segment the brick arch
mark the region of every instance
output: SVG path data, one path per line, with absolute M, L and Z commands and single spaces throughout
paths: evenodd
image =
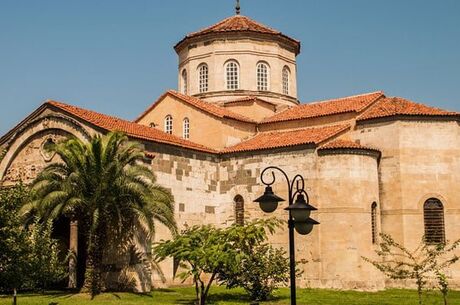
M 44 116 L 30 122 L 21 127 L 9 140 L 6 144 L 6 153 L 4 157 L 0 162 L 0 185 L 3 180 L 7 171 L 15 160 L 17 156 L 30 141 L 30 140 L 39 135 L 53 130 L 61 132 L 77 138 L 84 141 L 88 141 L 91 137 L 90 133 L 77 121 L 61 115 L 54 114 Z

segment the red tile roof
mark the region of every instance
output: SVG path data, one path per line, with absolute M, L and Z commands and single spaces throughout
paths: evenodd
M 298 54 L 300 51 L 300 42 L 288 36 L 283 34 L 279 31 L 273 29 L 260 23 L 255 21 L 248 17 L 240 15 L 234 15 L 223 20 L 215 24 L 198 31 L 189 34 L 183 39 L 175 46 L 176 50 L 182 43 L 188 39 L 196 37 L 203 36 L 209 34 L 221 33 L 238 32 L 249 32 L 266 34 L 278 36 L 288 40 L 295 45 Z
M 174 90 L 170 90 L 165 93 L 135 120 L 135 122 L 139 122 L 142 118 L 154 109 L 165 97 L 165 96 L 170 95 L 184 102 L 212 115 L 222 118 L 226 118 L 249 123 L 256 123 L 255 121 L 242 115 L 235 113 L 224 108 L 201 100 L 197 98 L 182 94 Z
M 276 106 L 276 104 L 266 100 L 260 98 L 256 96 L 248 96 L 240 98 L 233 100 L 225 101 L 224 104 L 225 105 L 237 103 L 244 102 L 254 102 L 258 101 L 275 106 Z
M 74 106 L 54 101 L 47 101 L 46 104 L 56 107 L 70 114 L 104 130 L 109 131 L 118 131 L 123 132 L 133 138 L 178 146 L 204 152 L 215 153 L 216 151 L 199 144 L 183 139 L 173 135 L 165 133 L 162 131 L 115 117 L 102 114 Z
M 264 120 L 262 123 L 269 123 L 287 121 L 319 117 L 338 114 L 354 112 L 359 113 L 384 96 L 382 91 L 375 92 L 336 99 L 335 99 L 305 104 L 289 108 Z
M 308 128 L 288 131 L 274 132 L 263 132 L 258 134 L 252 138 L 230 147 L 223 150 L 222 153 L 229 153 L 260 150 L 309 144 L 317 145 L 333 137 L 350 128 L 350 125 L 335 125 L 331 126 Z
M 396 116 L 437 116 L 460 117 L 460 113 L 448 111 L 428 106 L 410 101 L 409 100 L 397 97 L 390 98 L 385 98 L 379 101 L 362 114 L 356 121 L 363 121 L 373 119 L 389 117 Z
M 371 147 L 364 146 L 353 141 L 340 139 L 337 139 L 323 145 L 318 149 L 321 150 L 327 150 L 346 149 L 350 149 L 367 150 L 378 151 L 379 153 L 379 150 Z

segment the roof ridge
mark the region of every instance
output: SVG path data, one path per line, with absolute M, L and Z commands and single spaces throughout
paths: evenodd
M 197 105 L 193 105 L 201 110 L 222 118 L 228 118 L 236 120 L 241 121 L 252 123 L 257 123 L 257 122 L 243 115 L 231 111 L 224 107 L 219 106 L 215 104 L 206 102 L 196 97 L 184 94 L 174 90 L 170 90 L 167 92 L 186 102 L 191 102 L 188 100 L 192 100 L 205 106 L 212 109 L 222 112 L 221 114 L 217 113 L 205 108 L 200 107 Z
M 432 116 L 436 117 L 445 116 L 450 117 L 455 116 L 460 117 L 460 113 L 458 112 L 448 110 L 423 104 L 424 103 L 415 102 L 405 98 L 394 96 L 392 97 L 386 97 L 377 102 L 372 105 L 364 112 L 357 117 L 356 121 L 362 121 L 381 118 L 397 116 L 423 116 L 427 117 Z
M 176 146 L 211 153 L 217 153 L 217 151 L 201 144 L 196 143 L 162 131 L 158 129 L 153 128 L 124 119 L 110 115 L 105 114 L 58 101 L 52 100 L 48 100 L 43 104 L 53 106 L 58 108 L 61 110 L 79 118 L 97 127 L 107 131 L 121 131 L 134 138 Z
M 156 100 L 143 112 L 133 122 L 138 122 L 150 112 L 169 94 L 177 98 L 186 103 L 210 114 L 222 118 L 227 118 L 249 123 L 257 123 L 257 122 L 243 115 L 236 113 L 218 105 L 206 102 L 196 97 L 183 94 L 173 89 L 170 89 L 165 92 Z M 200 105 L 204 106 L 206 107 L 200 107 Z
M 299 105 L 299 106 L 303 106 L 317 104 L 329 102 L 333 102 L 342 100 L 346 99 L 357 98 L 372 95 L 376 94 L 385 95 L 384 91 L 380 90 L 378 91 L 377 91 L 366 93 L 348 96 L 338 98 L 334 98 L 325 100 L 319 100 L 311 102 L 308 102 L 304 104 Z

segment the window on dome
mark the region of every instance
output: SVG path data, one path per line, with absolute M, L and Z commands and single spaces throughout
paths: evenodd
M 286 66 L 285 66 L 282 71 L 282 78 L 283 94 L 288 95 L 289 95 L 290 79 L 290 71 L 288 67 Z
M 208 87 L 209 73 L 208 67 L 206 64 L 202 64 L 199 68 L 199 92 L 202 93 L 206 92 L 208 91 Z
M 185 139 L 189 139 L 190 137 L 190 123 L 188 118 L 184 118 L 183 123 L 183 138 Z
M 444 212 L 443 205 L 439 199 L 433 198 L 429 198 L 424 204 L 424 218 L 425 240 L 426 244 L 437 244 L 445 242 L 445 235 Z
M 173 126 L 173 120 L 171 115 L 167 115 L 165 118 L 164 127 L 164 131 L 169 134 L 172 134 Z
M 375 244 L 377 243 L 378 236 L 377 225 L 377 203 L 375 202 L 373 202 L 371 206 L 371 227 L 372 239 L 372 243 Z
M 187 71 L 184 69 L 182 72 L 182 92 L 183 94 L 187 94 L 187 80 L 188 82 L 187 75 Z
M 237 62 L 235 61 L 229 61 L 226 65 L 225 72 L 226 70 L 226 84 L 227 90 L 235 90 L 239 89 L 239 66 Z
M 257 66 L 257 90 L 260 91 L 268 91 L 269 87 L 269 68 L 267 64 L 265 63 L 259 63 Z

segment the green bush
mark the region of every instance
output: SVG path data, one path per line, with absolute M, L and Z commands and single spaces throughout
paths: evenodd
M 24 227 L 19 213 L 19 209 L 28 197 L 28 191 L 26 187 L 21 184 L 14 187 L 0 190 L 0 292 L 10 292 L 14 289 L 45 289 L 50 287 L 64 278 L 65 274 L 64 262 L 59 259 L 58 241 L 51 238 L 52 226 L 51 222 L 40 224 L 37 219 L 30 227 Z

